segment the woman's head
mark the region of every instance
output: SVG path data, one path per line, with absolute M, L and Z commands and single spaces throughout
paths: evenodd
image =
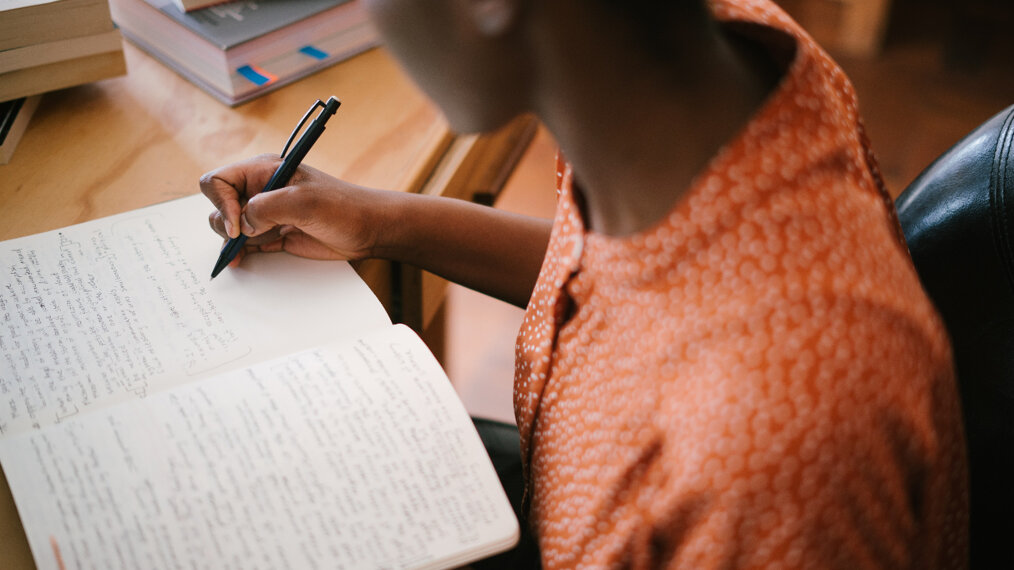
M 456 129 L 469 132 L 493 129 L 521 112 L 532 110 L 546 71 L 552 64 L 597 67 L 599 73 L 610 73 L 610 65 L 597 65 L 603 54 L 630 50 L 662 62 L 685 56 L 688 42 L 707 28 L 706 0 L 431 0 L 363 0 L 387 44 L 418 84 L 438 103 Z M 610 64 L 623 58 L 608 57 Z
M 374 22 L 382 33 L 385 43 L 414 79 L 443 110 L 454 127 L 461 131 L 484 131 L 503 123 L 517 113 L 517 102 L 511 99 L 511 95 L 522 81 L 526 55 L 515 52 L 521 44 L 517 37 L 520 11 L 526 2 L 515 0 L 363 0 Z

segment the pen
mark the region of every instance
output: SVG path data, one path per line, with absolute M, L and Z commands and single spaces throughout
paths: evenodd
M 335 114 L 341 102 L 333 96 L 325 103 L 318 99 L 305 114 L 288 139 L 281 153 L 282 162 L 274 173 L 261 192 L 273 191 L 286 185 L 307 153 L 325 129 L 325 125 L 329 118 Z M 248 239 L 246 235 L 241 234 L 237 237 L 229 239 L 223 248 L 211 274 L 212 279 L 218 275 L 236 256 Z M 309 125 L 289 152 L 289 147 L 293 140 L 314 111 L 319 107 L 323 108 Z

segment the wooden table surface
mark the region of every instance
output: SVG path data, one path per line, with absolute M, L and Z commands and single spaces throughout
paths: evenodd
M 198 177 L 207 170 L 260 153 L 280 152 L 292 129 L 313 101 L 335 95 L 344 103 L 304 162 L 354 183 L 380 188 L 417 191 L 455 138 L 440 115 L 381 48 L 373 50 L 236 108 L 228 108 L 132 46 L 125 43 L 128 75 L 45 95 L 10 163 L 0 168 L 0 240 L 45 231 L 199 192 Z
M 0 166 L 0 239 L 9 239 L 54 229 L 197 193 L 199 175 L 214 168 L 262 152 L 278 153 L 302 114 L 318 98 L 339 97 L 343 106 L 303 162 L 356 184 L 387 189 L 467 197 L 473 191 L 496 191 L 534 133 L 534 121 L 526 117 L 490 136 L 455 136 L 434 106 L 414 86 L 383 49 L 375 49 L 236 108 L 228 108 L 132 46 L 124 44 L 128 75 L 45 95 L 9 164 Z M 33 568 L 32 558 L 5 479 L 0 476 L 0 566 L 6 569 Z M 434 310 L 422 308 L 421 292 L 397 289 L 418 279 L 392 278 L 388 264 L 370 261 L 356 268 L 389 309 L 393 294 L 409 297 L 402 304 L 414 311 L 409 320 Z

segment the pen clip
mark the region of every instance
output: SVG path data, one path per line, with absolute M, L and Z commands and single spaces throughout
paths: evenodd
M 319 98 L 309 109 L 295 128 L 286 143 L 280 155 L 281 158 L 284 158 L 291 144 L 302 129 L 304 125 L 317 107 L 325 107 L 325 104 Z

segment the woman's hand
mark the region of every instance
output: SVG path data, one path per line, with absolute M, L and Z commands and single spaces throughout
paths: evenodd
M 209 215 L 210 226 L 223 237 L 232 238 L 242 233 L 248 236 L 245 248 L 229 266 L 238 265 L 244 253 L 251 251 L 284 251 L 307 258 L 356 260 L 370 256 L 376 244 L 378 232 L 383 225 L 375 216 L 384 211 L 384 201 L 392 199 L 390 193 L 371 190 L 346 183 L 305 165 L 299 166 L 286 187 L 267 193 L 259 193 L 281 162 L 276 155 L 262 155 L 211 171 L 200 178 L 200 188 L 217 209 Z
M 201 178 L 201 190 L 218 209 L 209 216 L 212 228 L 224 237 L 237 237 L 241 232 L 249 237 L 244 251 L 285 251 L 308 258 L 358 260 L 371 256 L 411 264 L 466 286 L 525 307 L 535 284 L 550 235 L 551 221 L 525 217 L 460 200 L 389 191 L 374 190 L 348 184 L 309 167 L 301 165 L 285 187 L 266 193 L 259 193 L 281 162 L 277 156 L 262 155 L 212 171 Z M 238 265 L 243 252 L 230 265 Z

